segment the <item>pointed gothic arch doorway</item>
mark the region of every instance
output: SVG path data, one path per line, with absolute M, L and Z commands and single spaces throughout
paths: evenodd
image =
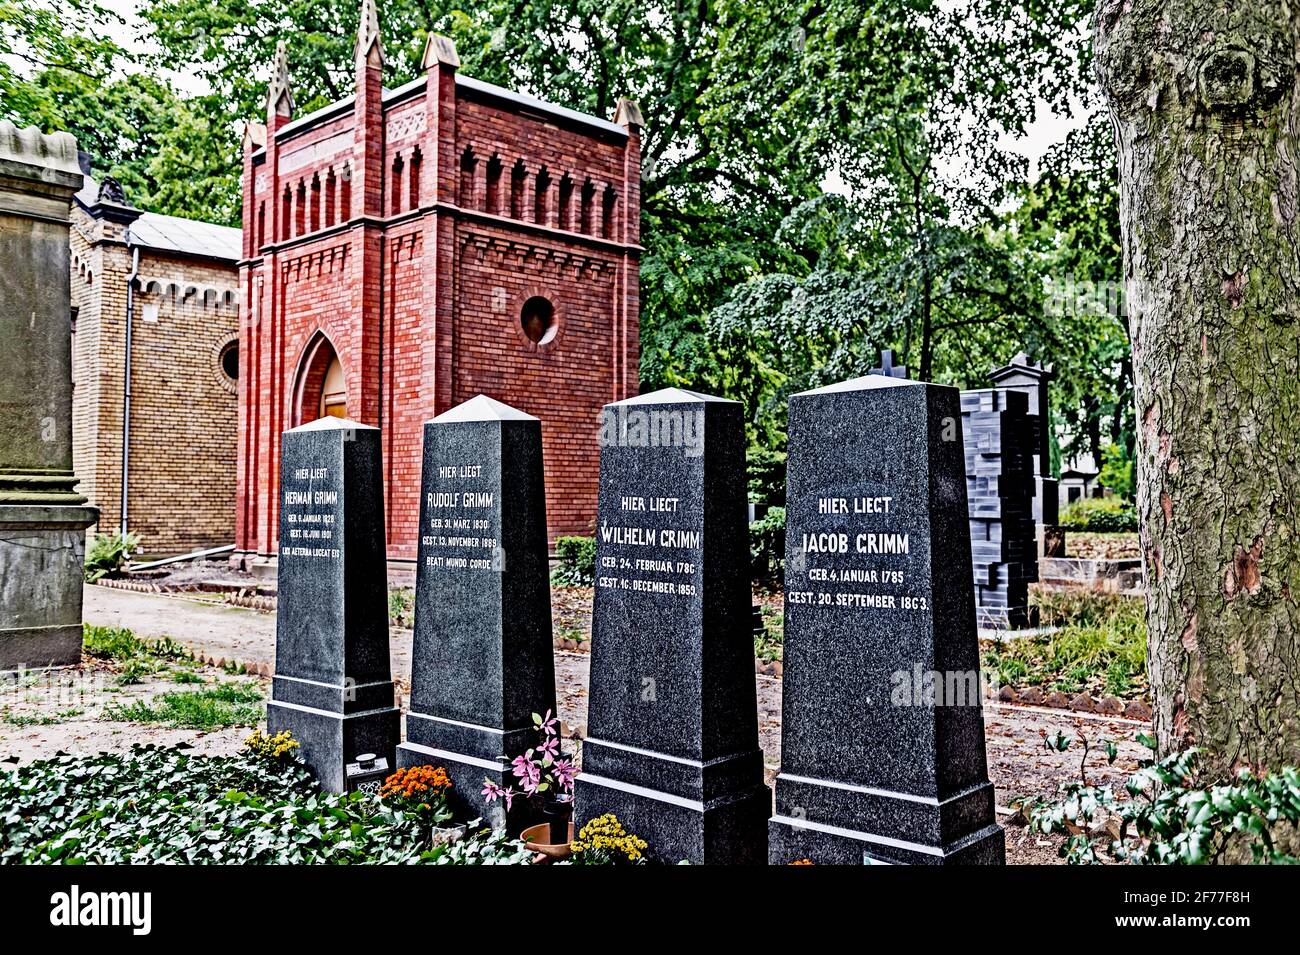
M 294 390 L 293 425 L 297 426 L 327 416 L 346 418 L 348 412 L 347 401 L 346 378 L 337 354 L 331 342 L 323 332 L 317 332 L 303 353 Z

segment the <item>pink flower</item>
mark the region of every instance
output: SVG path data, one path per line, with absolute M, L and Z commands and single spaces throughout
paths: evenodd
M 504 799 L 507 809 L 511 808 L 513 798 L 515 794 L 512 788 L 508 787 L 503 788 L 496 784 L 490 780 L 485 778 L 484 787 L 481 794 L 489 804 L 494 801 L 499 797 Z
M 573 782 L 578 772 L 575 766 L 568 760 L 560 759 L 555 764 L 552 771 L 556 779 L 566 792 L 571 792 L 573 787 Z
M 532 758 L 532 749 L 525 754 L 521 755 L 512 760 L 513 773 L 521 782 L 525 792 L 532 793 L 540 782 L 541 774 L 540 768 Z
M 553 715 L 549 708 L 544 717 L 537 723 L 537 728 L 540 729 L 549 737 L 557 735 L 557 730 L 558 718 Z
M 560 744 L 558 738 L 553 736 L 548 736 L 540 745 L 538 748 L 543 757 L 554 759 L 558 757 Z

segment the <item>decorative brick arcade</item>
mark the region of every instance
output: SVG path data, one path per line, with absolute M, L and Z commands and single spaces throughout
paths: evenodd
M 391 91 L 381 88 L 382 52 L 374 0 L 364 0 L 356 50 L 356 96 L 294 120 L 286 54 L 281 46 L 269 94 L 267 125 L 250 124 L 245 135 L 238 488 L 236 563 L 255 568 L 269 564 L 276 549 L 280 433 L 324 414 L 342 415 L 382 429 L 389 561 L 399 567 L 415 558 L 423 421 L 480 392 L 542 418 L 550 536 L 592 533 L 598 480 L 598 413 L 604 404 L 638 392 L 638 283 L 641 113 L 633 102 L 621 100 L 611 123 L 459 75 L 456 48 L 446 37 L 429 36 L 421 78 Z

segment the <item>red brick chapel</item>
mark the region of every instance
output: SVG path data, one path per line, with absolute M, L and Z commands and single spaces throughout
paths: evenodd
M 250 123 L 244 141 L 236 565 L 269 570 L 277 547 L 280 432 L 330 413 L 382 428 L 389 567 L 413 566 L 418 522 L 423 422 L 481 392 L 541 418 L 550 536 L 592 533 L 598 477 L 598 414 L 603 404 L 636 394 L 638 386 L 640 111 L 633 102 L 621 100 L 612 121 L 576 112 L 461 75 L 455 45 L 444 36 L 429 36 L 420 78 L 391 91 L 381 86 L 383 55 L 374 0 L 364 0 L 356 47 L 356 95 L 295 120 L 285 49 L 278 52 L 265 126 Z

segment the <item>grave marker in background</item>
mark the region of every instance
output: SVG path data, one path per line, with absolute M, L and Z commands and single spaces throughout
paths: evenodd
M 1038 580 L 1036 529 L 1032 513 L 1035 478 L 1031 459 L 1033 434 L 1027 415 L 1028 399 L 1021 391 L 998 388 L 960 392 L 977 618 L 980 628 L 1020 629 L 1037 625 L 1037 608 L 1029 605 L 1028 584 Z
M 1056 525 L 1059 518 L 1058 481 L 1051 476 L 1051 446 L 1055 439 L 1051 429 L 1049 393 L 1049 384 L 1054 375 L 1052 367 L 1032 360 L 1026 352 L 1020 352 L 1006 365 L 991 372 L 989 378 L 996 386 L 1020 391 L 1027 395 L 1028 403 L 1027 413 L 1032 433 L 1031 442 L 1032 471 L 1034 478 L 1033 501 L 1033 518 L 1038 525 Z

